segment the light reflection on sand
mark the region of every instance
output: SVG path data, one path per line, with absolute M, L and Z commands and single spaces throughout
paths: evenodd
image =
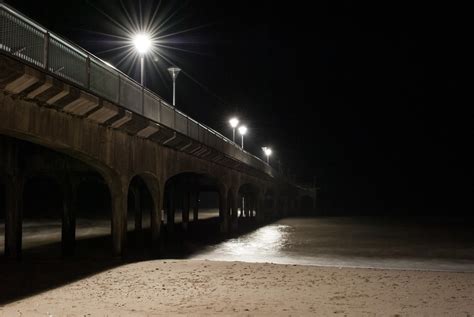
M 282 225 L 277 225 L 273 226 L 267 226 L 259 229 L 250 235 L 246 235 L 220 243 L 218 248 L 213 251 L 223 257 L 229 256 L 235 259 L 244 258 L 250 259 L 254 258 L 263 259 L 271 258 L 279 255 L 280 251 L 286 243 L 287 236 L 288 234 L 286 230 L 290 226 Z
M 419 228 L 411 224 L 383 225 L 377 223 L 341 221 L 337 219 L 284 219 L 276 223 L 260 228 L 255 231 L 206 248 L 191 258 L 201 260 L 234 261 L 325 266 L 338 267 L 353 267 L 467 272 L 474 272 L 474 248 L 471 241 L 472 235 L 467 231 L 465 237 L 461 235 L 453 239 L 449 230 L 461 230 L 457 228 L 448 228 L 441 233 L 437 233 L 438 228 Z M 436 240 L 428 235 L 437 235 Z

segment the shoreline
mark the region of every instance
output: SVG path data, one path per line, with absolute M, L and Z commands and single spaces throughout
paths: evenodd
M 15 316 L 22 314 L 28 316 L 62 315 L 81 316 L 89 314 L 93 316 L 199 315 L 274 315 L 283 316 L 294 315 L 401 316 L 405 315 L 456 316 L 468 316 L 474 314 L 474 273 L 425 271 L 311 266 L 306 265 L 194 260 L 167 260 L 147 261 L 121 265 L 44 292 L 0 306 L 0 315 Z

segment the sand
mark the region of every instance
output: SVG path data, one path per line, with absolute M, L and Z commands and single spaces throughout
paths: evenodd
M 474 316 L 474 273 L 464 273 L 367 269 L 335 268 L 309 266 L 187 260 L 155 260 L 119 266 L 74 282 L 0 307 L 0 316 L 158 316 L 181 315 L 203 316 L 214 315 L 237 315 L 300 316 L 304 315 L 379 316 Z

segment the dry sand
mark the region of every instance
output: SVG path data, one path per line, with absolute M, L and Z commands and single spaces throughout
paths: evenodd
M 202 316 L 209 315 L 260 315 L 297 316 L 308 315 L 325 316 L 329 315 L 352 316 L 474 316 L 474 273 L 460 273 L 366 269 L 332 268 L 308 266 L 186 260 L 162 260 L 135 263 L 117 267 L 64 286 L 41 293 L 0 307 L 0 316 L 157 316 L 182 315 Z

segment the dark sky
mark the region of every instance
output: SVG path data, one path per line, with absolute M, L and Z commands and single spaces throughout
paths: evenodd
M 472 101 L 463 99 L 461 86 L 467 73 L 464 56 L 469 39 L 461 8 L 444 2 L 443 8 L 421 2 L 360 2 L 327 0 L 306 2 L 196 0 L 192 1 L 162 1 L 158 17 L 170 17 L 163 35 L 199 26 L 198 29 L 169 37 L 169 45 L 181 50 L 165 50 L 186 73 L 178 78 L 177 105 L 184 112 L 230 136 L 226 121 L 234 113 L 246 122 L 250 130 L 246 144 L 253 153 L 261 155 L 260 146 L 269 145 L 274 149 L 273 163 L 280 160 L 283 167 L 303 181 L 310 182 L 316 177 L 320 191 L 320 206 L 326 210 L 343 211 L 353 213 L 429 213 L 471 214 L 473 208 L 472 157 L 469 153 L 472 146 Z M 116 46 L 106 34 L 119 34 L 116 27 L 100 11 L 119 21 L 126 20 L 118 0 L 84 1 L 40 1 L 16 0 L 7 2 L 55 32 L 63 35 L 111 63 L 118 62 L 117 54 L 100 52 Z M 159 58 L 153 69 L 151 60 L 147 60 L 147 85 L 166 99 L 171 100 L 171 82 L 166 72 L 169 62 Z M 138 11 L 137 1 L 122 0 L 128 12 Z M 118 67 L 138 79 L 138 68 Z M 142 0 L 143 11 L 157 3 Z

